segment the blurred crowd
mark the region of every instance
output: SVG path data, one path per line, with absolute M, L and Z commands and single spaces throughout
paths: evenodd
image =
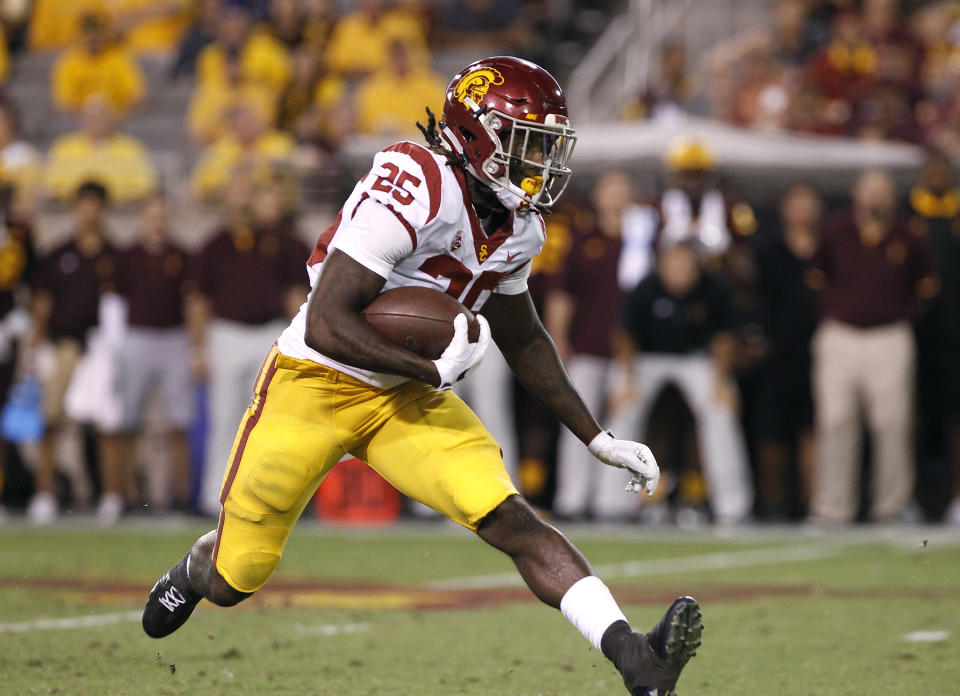
M 907 189 L 884 169 L 860 172 L 847 196 L 825 199 L 813 184 L 790 185 L 776 205 L 754 205 L 725 184 L 708 144 L 684 137 L 669 147 L 658 192 L 641 198 L 630 172 L 613 170 L 599 177 L 583 201 L 568 200 L 548 220 L 548 248 L 535 269 L 534 295 L 571 376 L 591 406 L 619 437 L 636 437 L 651 445 L 665 475 L 653 502 L 622 496 L 622 476 L 596 463 L 568 433 L 555 434 L 548 419 L 535 420 L 536 406 L 528 403 L 521 410 L 520 480 L 561 518 L 735 524 L 750 520 L 842 525 L 862 520 L 890 524 L 934 520 L 960 525 L 960 188 L 949 155 L 932 148 Z M 556 456 L 555 470 L 543 463 Z
M 736 125 L 772 131 L 788 131 L 936 145 L 953 156 L 960 154 L 960 139 L 957 128 L 960 106 L 960 4 L 952 1 L 882 0 L 774 0 L 770 27 L 752 29 L 710 47 L 696 66 L 691 65 L 686 45 L 677 39 L 665 39 L 659 51 L 659 71 L 646 91 L 631 101 L 623 115 L 627 118 L 667 118 L 686 112 L 709 116 Z
M 883 171 L 864 172 L 846 198 L 823 200 L 815 181 L 791 187 L 774 206 L 729 189 L 708 143 L 683 138 L 669 148 L 656 192 L 638 190 L 632 171 L 609 171 L 576 183 L 548 221 L 548 243 L 535 266 L 530 288 L 572 378 L 594 412 L 618 434 L 650 443 L 665 473 L 659 494 L 650 502 L 624 493 L 621 472 L 600 465 L 518 388 L 495 349 L 461 391 L 501 444 L 505 461 L 525 495 L 557 518 L 695 524 L 809 519 L 819 523 L 960 519 L 960 195 L 951 160 L 960 144 L 953 118 L 960 12 L 951 2 L 777 0 L 774 27 L 729 40 L 707 51 L 701 70 L 690 70 L 684 44 L 668 39 L 662 47 L 658 78 L 628 106 L 626 118 L 665 118 L 691 111 L 745 126 L 926 143 L 930 154 L 908 189 Z M 302 223 L 305 207 L 339 205 L 358 177 L 343 150 L 356 135 L 417 139 L 425 106 L 439 113 L 448 76 L 434 72 L 436 54 L 515 53 L 561 72 L 580 37 L 568 9 L 617 4 L 484 0 L 38 0 L 1 4 L 0 80 L 14 79 L 23 56 L 50 55 L 49 101 L 71 127 L 40 149 L 27 137 L 44 113 L 28 112 L 0 90 L 0 391 L 0 508 L 21 509 L 36 523 L 49 522 L 66 511 L 92 509 L 105 524 L 138 510 L 217 514 L 220 479 L 263 355 L 307 295 L 305 262 L 318 231 Z M 123 127 L 148 116 L 159 81 L 190 86 L 183 120 L 166 125 L 191 151 L 184 183 L 167 179 L 153 150 Z M 181 209 L 211 210 L 203 229 L 181 229 Z M 52 238 L 44 220 L 51 209 L 69 218 L 67 235 Z M 128 222 L 121 231 L 111 222 L 119 210 Z

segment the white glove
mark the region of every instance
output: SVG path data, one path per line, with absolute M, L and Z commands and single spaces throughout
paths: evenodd
M 633 492 L 646 491 L 647 496 L 652 496 L 658 486 L 660 471 L 654 456 L 649 448 L 644 444 L 631 441 L 614 439 L 612 433 L 604 431 L 598 434 L 588 445 L 589 451 L 598 459 L 608 465 L 626 469 L 631 472 L 632 477 L 625 490 Z
M 470 343 L 468 339 L 468 327 L 467 316 L 458 313 L 453 322 L 454 328 L 454 337 L 438 359 L 433 361 L 436 366 L 441 380 L 440 389 L 445 390 L 450 388 L 465 377 L 478 366 L 488 347 L 491 337 L 489 325 L 483 316 L 477 314 L 476 318 L 480 326 L 479 339 L 474 343 Z

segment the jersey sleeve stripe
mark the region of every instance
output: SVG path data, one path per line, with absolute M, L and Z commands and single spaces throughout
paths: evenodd
M 396 152 L 410 156 L 421 168 L 425 177 L 428 191 L 429 203 L 429 213 L 425 225 L 435 218 L 439 210 L 441 195 L 441 174 L 438 164 L 429 150 L 415 143 L 409 142 L 401 142 L 388 147 L 383 151 Z
M 411 239 L 414 251 L 417 247 L 417 236 L 415 228 L 405 219 L 403 215 L 390 204 L 386 204 L 380 203 L 385 207 L 399 220 L 406 230 Z
M 329 245 L 341 223 L 343 215 L 342 207 L 335 219 L 324 231 L 319 237 L 313 251 L 307 261 L 307 265 L 310 266 L 323 262 L 327 255 Z

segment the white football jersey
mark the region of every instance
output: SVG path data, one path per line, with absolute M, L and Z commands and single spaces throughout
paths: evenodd
M 383 291 L 408 285 L 433 288 L 451 295 L 472 311 L 478 311 L 493 292 L 513 295 L 526 291 L 531 261 L 539 252 L 546 239 L 544 222 L 539 212 L 510 213 L 505 223 L 488 237 L 484 232 L 468 195 L 464 171 L 448 165 L 445 157 L 408 140 L 393 145 L 376 154 L 371 171 L 358 183 L 332 224 L 321 234 L 307 264 L 311 287 L 315 286 L 325 259 L 336 248 L 386 279 Z M 278 339 L 279 351 L 289 356 L 324 364 L 379 387 L 389 388 L 406 381 L 406 377 L 369 371 L 343 364 L 308 347 L 305 342 L 307 302 Z

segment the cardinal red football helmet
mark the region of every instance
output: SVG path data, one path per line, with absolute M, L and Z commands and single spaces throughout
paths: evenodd
M 444 139 L 464 160 L 467 171 L 495 190 L 503 202 L 502 192 L 515 196 L 520 204 L 543 209 L 552 206 L 567 184 L 571 171 L 568 164 L 576 139 L 575 132 L 569 123 L 565 97 L 556 80 L 543 68 L 522 59 L 501 56 L 479 60 L 467 66 L 454 77 L 447 88 L 441 123 Z

